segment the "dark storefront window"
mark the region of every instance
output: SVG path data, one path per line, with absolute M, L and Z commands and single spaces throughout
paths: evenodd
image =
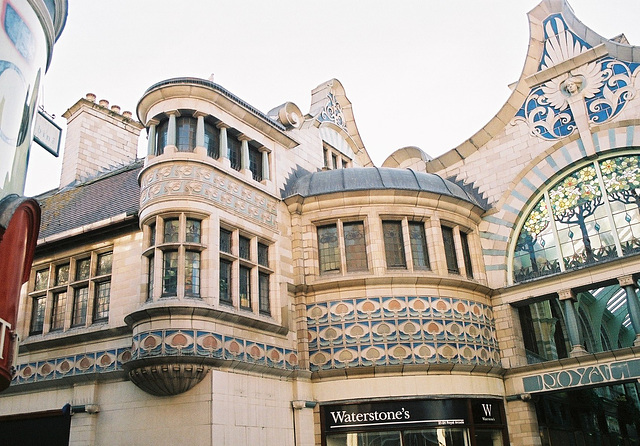
M 640 445 L 640 402 L 638 398 L 638 384 L 634 382 L 590 389 L 581 389 L 565 392 L 556 392 L 538 395 L 535 400 L 536 412 L 543 446 L 583 445 L 588 446 L 613 446 Z

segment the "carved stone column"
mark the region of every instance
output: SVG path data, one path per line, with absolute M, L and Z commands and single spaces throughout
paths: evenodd
M 625 290 L 627 299 L 627 310 L 629 314 L 631 323 L 632 326 L 636 335 L 634 346 L 640 346 L 640 303 L 635 289 L 637 285 L 631 274 L 627 276 L 623 276 L 618 278 L 621 287 Z
M 219 140 L 219 159 L 228 167 L 230 166 L 227 129 L 230 127 L 220 121 L 217 125 L 220 131 Z
M 148 128 L 148 140 L 147 155 L 154 156 L 156 155 L 156 129 L 159 121 L 152 119 L 147 122 Z
M 577 313 L 574 304 L 576 300 L 575 293 L 570 289 L 565 290 L 558 291 L 559 299 L 563 303 L 565 319 L 568 332 L 571 348 L 570 356 L 572 357 L 581 356 L 587 354 L 582 341 L 578 324 Z

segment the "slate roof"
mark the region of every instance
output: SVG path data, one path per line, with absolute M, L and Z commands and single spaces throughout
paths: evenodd
M 419 172 L 409 169 L 367 167 L 363 168 L 351 168 L 320 171 L 301 177 L 288 190 L 288 196 L 299 194 L 304 197 L 348 191 L 371 190 L 383 190 L 392 189 L 434 193 L 460 199 L 482 207 L 475 197 L 456 184 L 435 174 Z
M 41 204 L 42 214 L 39 239 L 44 238 L 86 225 L 108 219 L 121 214 L 136 215 L 139 209 L 140 191 L 137 178 L 144 163 L 140 160 L 121 168 L 105 173 L 86 182 L 61 189 L 48 192 L 35 198 Z

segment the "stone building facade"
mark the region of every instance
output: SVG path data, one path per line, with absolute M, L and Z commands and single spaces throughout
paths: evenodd
M 36 256 L 20 309 L 21 342 L 13 385 L 0 396 L 0 429 L 8 434 L 44 426 L 70 444 L 164 444 L 185 441 L 215 445 L 492 445 L 638 444 L 640 311 L 637 288 L 640 236 L 639 70 L 640 52 L 623 38 L 604 39 L 578 21 L 566 1 L 546 0 L 529 13 L 531 40 L 523 71 L 507 103 L 485 127 L 458 147 L 434 159 L 415 146 L 397 150 L 375 168 L 358 133 L 350 103 L 340 82 L 332 79 L 313 90 L 308 114 L 289 101 L 265 114 L 211 81 L 191 78 L 168 79 L 151 86 L 138 102 L 137 120 L 89 94 L 64 113 L 69 123 L 61 187 L 39 197 L 44 214 Z M 135 159 L 137 136 L 145 130 L 149 146 L 145 159 Z

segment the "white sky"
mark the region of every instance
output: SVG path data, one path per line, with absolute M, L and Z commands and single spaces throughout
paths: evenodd
M 341 81 L 351 102 L 361 138 L 377 167 L 396 149 L 413 144 L 434 157 L 456 147 L 489 121 L 509 97 L 508 85 L 520 77 L 529 39 L 527 13 L 537 5 L 539 0 L 328 0 L 311 2 L 302 0 L 112 0 L 106 1 L 70 0 L 66 27 L 56 45 L 39 103 L 64 127 L 63 112 L 89 91 L 135 114 L 138 99 L 150 85 L 167 78 L 187 76 L 207 78 L 214 72 L 214 81 L 264 113 L 287 100 L 296 103 L 305 114 L 309 111 L 311 89 L 333 77 Z M 631 43 L 640 45 L 640 0 L 569 0 L 578 18 L 590 28 L 608 38 L 624 32 Z M 33 195 L 58 187 L 61 162 L 33 143 L 25 195 Z

